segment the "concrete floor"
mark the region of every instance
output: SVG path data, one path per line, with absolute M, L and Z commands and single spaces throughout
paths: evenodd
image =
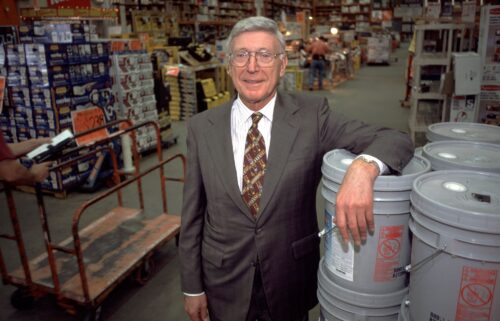
M 406 49 L 398 49 L 392 56 L 390 66 L 364 66 L 353 79 L 344 83 L 330 91 L 316 92 L 328 98 L 331 106 L 352 117 L 361 119 L 365 121 L 407 131 L 408 109 L 401 108 L 399 102 L 404 96 L 404 76 L 407 53 Z M 102 315 L 104 320 L 115 321 L 181 321 L 188 320 L 183 310 L 183 298 L 180 289 L 179 264 L 174 242 L 170 242 L 162 247 L 156 258 L 157 272 L 149 282 L 141 286 L 127 280 L 111 293 L 103 305 Z M 39 299 L 33 309 L 26 311 L 18 311 L 10 305 L 10 295 L 16 288 L 9 285 L 0 285 L 0 321 L 60 321 L 79 320 L 56 305 L 55 300 L 50 296 Z M 70 193 L 66 199 L 62 200 L 51 197 L 45 197 L 49 224 L 54 240 L 62 241 L 70 235 L 71 218 L 76 208 L 95 194 Z M 17 208 L 30 260 L 44 252 L 43 240 L 34 196 L 26 193 L 14 192 Z M 151 175 L 145 179 L 146 210 L 152 213 L 157 213 L 160 206 L 157 180 L 157 176 Z M 178 153 L 185 153 L 185 131 L 184 122 L 173 123 L 174 132 L 179 136 L 178 143 L 164 151 L 165 158 Z M 17 268 L 20 264 L 17 252 L 12 242 L 0 240 L 1 249 L 9 269 Z M 170 213 L 179 213 L 182 199 L 181 185 L 173 184 L 168 188 Z M 3 193 L 0 197 L 0 233 L 11 233 L 11 226 Z M 108 202 L 95 207 L 89 214 L 83 225 L 87 224 L 104 213 L 104 207 L 111 206 Z M 132 205 L 137 202 L 137 193 L 135 189 L 129 188 L 125 195 L 126 202 Z M 155 155 L 149 155 L 142 160 L 141 168 L 146 168 L 155 163 Z M 322 226 L 323 216 L 323 201 L 318 196 L 318 221 Z M 318 320 L 319 308 L 317 307 L 310 312 L 310 321 Z M 167 174 L 175 175 L 180 169 L 178 165 L 167 169 Z

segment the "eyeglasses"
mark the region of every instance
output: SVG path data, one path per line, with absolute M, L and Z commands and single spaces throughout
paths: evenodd
M 262 50 L 263 51 L 253 51 L 255 52 L 244 50 L 240 50 L 229 54 L 231 64 L 236 67 L 245 67 L 249 63 L 251 55 L 253 54 L 259 66 L 264 67 L 269 67 L 273 65 L 274 59 L 283 54 L 284 53 L 278 53 L 274 54 L 270 52 Z

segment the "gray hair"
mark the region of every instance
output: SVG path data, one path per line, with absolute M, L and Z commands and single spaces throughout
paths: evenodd
M 280 45 L 281 52 L 285 52 L 286 47 L 286 43 L 283 34 L 279 31 L 278 26 L 276 22 L 268 18 L 261 16 L 256 16 L 242 19 L 236 23 L 228 37 L 224 47 L 225 52 L 229 53 L 232 47 L 232 43 L 234 38 L 246 32 L 258 31 L 262 31 L 267 32 L 274 35 L 277 39 Z

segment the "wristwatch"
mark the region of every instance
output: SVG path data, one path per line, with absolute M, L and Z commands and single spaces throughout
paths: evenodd
M 383 170 L 383 169 L 376 158 L 372 156 L 364 154 L 362 154 L 355 157 L 355 161 L 357 159 L 359 159 L 367 163 L 374 164 L 376 165 L 379 170 L 379 174 L 382 174 Z

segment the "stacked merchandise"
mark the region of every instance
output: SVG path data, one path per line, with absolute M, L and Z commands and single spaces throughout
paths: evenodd
M 481 8 L 480 31 L 479 37 L 478 52 L 482 60 L 481 63 L 483 67 L 478 121 L 483 123 L 500 126 L 500 18 L 500 6 L 486 5 Z
M 115 109 L 120 118 L 126 118 L 131 120 L 135 123 L 151 120 L 158 123 L 158 115 L 154 90 L 153 67 L 148 54 L 142 50 L 135 51 L 131 49 L 114 51 L 111 59 L 112 63 L 113 90 L 117 98 Z M 155 147 L 157 141 L 155 128 L 151 126 L 146 126 L 140 128 L 137 132 L 137 147 L 140 152 L 146 151 Z
M 195 72 L 192 68 L 184 66 L 178 67 L 168 67 L 164 69 L 166 82 L 169 84 L 170 90 L 171 100 L 169 104 L 169 109 L 172 120 L 185 120 L 197 113 L 196 82 L 196 76 Z
M 218 93 L 213 78 L 208 78 L 197 81 L 198 90 L 197 88 L 197 102 L 200 109 L 200 112 L 204 110 L 213 108 L 229 101 L 230 99 L 230 95 L 228 91 Z
M 11 118 L 16 123 L 12 142 L 42 137 L 52 137 L 64 130 L 74 128 L 75 115 L 91 108 L 99 107 L 108 122 L 113 119 L 111 84 L 109 74 L 109 44 L 105 42 L 90 42 L 91 33 L 89 26 L 85 21 L 52 23 L 37 21 L 20 27 L 20 39 L 25 44 L 6 45 L 8 79 L 7 83 L 11 106 L 9 110 Z M 42 188 L 55 191 L 63 191 L 76 182 L 82 181 L 89 175 L 91 162 L 87 161 L 51 174 L 50 178 L 42 184 Z
M 4 82 L 2 90 L 4 90 L 3 101 L 3 109 L 0 107 L 0 127 L 2 135 L 7 143 L 12 143 L 17 141 L 17 133 L 14 118 L 10 116 L 13 112 L 11 110 L 9 96 L 5 87 L 5 82 Z M 17 31 L 15 27 L 5 26 L 0 26 L 0 77 L 4 77 L 5 81 L 7 79 L 7 58 L 4 45 L 12 45 L 18 43 L 17 35 Z

